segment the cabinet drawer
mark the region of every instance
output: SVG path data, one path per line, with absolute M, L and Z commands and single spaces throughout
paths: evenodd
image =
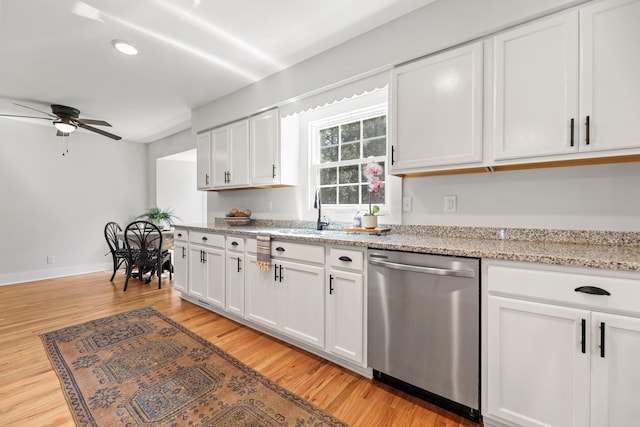
M 222 235 L 207 233 L 193 231 L 189 231 L 189 242 L 208 246 L 224 248 L 225 246 L 225 237 Z
M 336 267 L 356 271 L 363 271 L 364 263 L 364 255 L 362 251 L 350 250 L 339 248 L 329 248 L 328 263 L 331 267 Z
M 228 250 L 240 252 L 244 252 L 245 247 L 245 243 L 244 238 L 232 236 L 227 236 L 226 245 L 226 249 Z
M 640 314 L 640 308 L 637 302 L 640 298 L 640 274 L 635 278 L 631 274 L 626 277 L 619 277 L 607 276 L 605 271 L 594 270 L 592 274 L 585 272 L 584 274 L 566 270 L 561 267 L 548 268 L 496 265 L 489 265 L 487 269 L 488 293 L 499 293 L 525 297 L 547 301 L 580 306 L 607 311 L 622 311 Z M 575 290 L 584 287 L 598 288 L 606 291 L 611 295 L 600 295 L 581 292 Z
M 271 241 L 271 256 L 276 258 L 315 263 L 319 264 L 323 264 L 325 255 L 323 246 L 311 245 L 288 242 L 280 241 Z
M 179 229 L 175 229 L 174 232 L 174 241 L 178 241 L 187 242 L 189 239 L 189 234 L 188 230 Z

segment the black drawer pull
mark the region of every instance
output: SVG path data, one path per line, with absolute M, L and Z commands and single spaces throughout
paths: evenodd
M 177 236 L 178 237 L 182 237 L 182 233 L 178 233 Z
M 207 241 L 209 239 L 206 237 L 207 236 L 203 237 L 202 238 L 203 241 Z
M 238 242 L 234 241 L 230 244 L 233 246 L 237 246 L 238 244 Z
M 609 292 L 601 288 L 592 286 L 581 286 L 577 288 L 576 287 L 575 291 L 594 295 L 603 295 L 607 296 L 611 295 Z
M 275 250 L 279 252 L 285 252 L 285 249 L 281 247 L 277 247 Z
M 341 260 L 339 261 L 352 262 L 352 259 L 350 257 L 346 256 L 341 256 L 337 259 Z

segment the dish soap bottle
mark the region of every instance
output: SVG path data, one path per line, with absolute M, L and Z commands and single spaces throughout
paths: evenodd
M 362 226 L 362 218 L 361 214 L 359 210 L 357 210 L 357 211 L 353 218 L 353 227 L 356 228 L 361 228 Z

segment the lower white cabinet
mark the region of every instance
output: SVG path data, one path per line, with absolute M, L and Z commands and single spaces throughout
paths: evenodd
M 188 232 L 184 230 L 176 230 L 174 234 L 173 264 L 174 272 L 174 289 L 181 292 L 187 292 L 188 286 L 188 257 L 189 253 L 188 240 Z
M 364 327 L 365 323 L 364 310 L 365 293 L 364 278 L 364 252 L 359 250 L 349 250 L 331 247 L 327 256 L 327 270 L 326 309 L 326 350 L 341 357 L 361 365 L 364 363 Z
M 189 232 L 189 238 L 190 242 L 189 249 L 189 265 L 188 276 L 189 280 L 188 295 L 196 298 L 208 304 L 225 309 L 225 259 L 224 236 L 214 234 L 195 232 Z
M 589 269 L 577 269 L 491 261 L 484 265 L 488 292 L 486 296 L 485 358 L 486 362 L 484 419 L 485 425 L 544 426 L 582 426 L 605 427 L 637 425 L 636 407 L 640 397 L 640 307 L 636 304 L 640 299 L 640 275 Z
M 243 317 L 245 312 L 244 298 L 245 288 L 245 266 L 244 243 L 244 239 L 237 237 L 227 237 L 226 248 L 226 280 L 225 284 L 226 288 L 226 311 L 237 315 Z

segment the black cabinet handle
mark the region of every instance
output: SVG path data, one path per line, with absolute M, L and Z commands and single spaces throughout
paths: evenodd
M 177 236 L 178 237 L 182 237 L 182 233 L 178 233 Z
M 234 241 L 230 244 L 233 246 L 237 246 L 238 244 L 238 242 Z
M 186 258 L 186 249 L 183 245 L 182 250 L 182 258 Z
M 285 249 L 281 247 L 276 247 L 276 249 L 275 250 L 279 252 L 285 252 Z
M 333 285 L 333 275 L 330 275 L 329 278 L 329 292 L 330 296 L 332 294 L 334 290 Z
M 583 354 L 586 353 L 586 319 L 581 319 L 581 350 Z
M 574 118 L 571 118 L 570 123 L 570 146 L 573 147 L 574 145 Z
M 272 178 L 276 179 L 276 165 L 274 164 L 272 164 Z
M 586 145 L 589 145 L 590 143 L 590 116 L 586 116 L 586 121 L 585 125 L 586 131 L 586 137 L 585 141 Z
M 601 358 L 605 358 L 605 323 L 601 321 L 600 326 L 600 354 Z
M 274 281 L 278 281 L 278 265 L 276 264 L 274 264 Z
M 237 272 L 240 272 L 241 270 L 241 265 L 240 267 L 241 259 L 239 256 L 237 259 Z
M 392 144 L 391 151 L 391 165 L 394 165 L 395 160 L 394 159 L 395 148 Z
M 279 280 L 281 283 L 283 279 L 282 266 L 281 264 L 279 267 L 279 272 L 280 278 L 279 276 Z
M 205 236 L 203 237 L 202 238 L 203 241 L 207 241 L 209 239 Z
M 209 183 L 209 174 L 206 174 L 205 177 L 205 183 L 208 187 Z
M 352 262 L 352 259 L 350 257 L 346 256 L 340 256 L 338 259 L 341 261 L 348 262 Z
M 203 255 L 203 263 L 206 263 L 207 261 L 207 255 L 206 251 L 202 251 Z
M 592 286 L 581 286 L 577 288 L 576 287 L 575 291 L 578 292 L 595 295 L 603 295 L 607 296 L 611 295 L 609 292 L 601 288 Z

